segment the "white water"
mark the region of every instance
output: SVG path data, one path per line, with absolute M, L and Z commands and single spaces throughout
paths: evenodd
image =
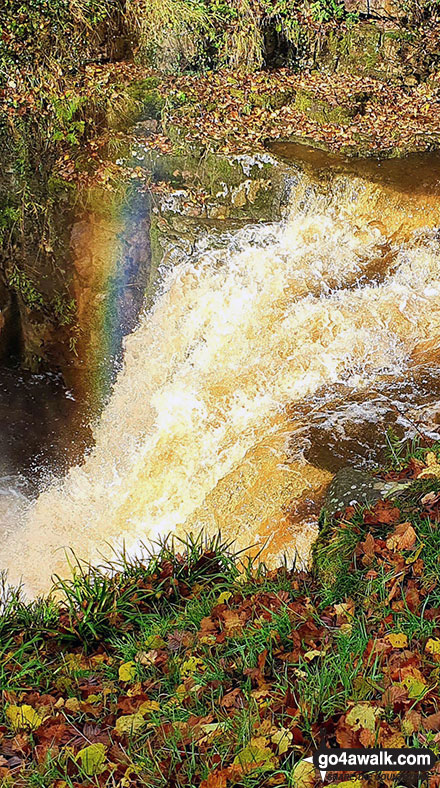
M 288 406 L 340 381 L 353 391 L 368 392 L 383 375 L 402 377 L 421 360 L 434 357 L 440 346 L 440 272 L 438 243 L 433 234 L 418 230 L 403 237 L 387 231 L 387 216 L 368 215 L 369 187 L 341 180 L 332 199 L 324 198 L 305 178 L 296 188 L 288 219 L 277 225 L 250 227 L 229 237 L 226 248 L 201 250 L 169 271 L 152 311 L 144 316 L 138 329 L 126 339 L 124 365 L 95 433 L 96 445 L 81 466 L 73 467 L 62 482 L 52 482 L 32 505 L 17 529 L 15 513 L 0 514 L 5 536 L 0 549 L 0 563 L 8 568 L 13 582 L 21 576 L 32 593 L 48 586 L 51 572 L 65 570 L 64 547 L 72 547 L 79 557 L 92 560 L 125 542 L 134 551 L 139 541 L 202 528 L 236 538 L 238 547 L 269 540 L 266 556 L 275 560 L 283 548 L 305 559 L 317 527 L 311 522 L 299 528 L 288 514 L 294 500 L 318 493 L 331 475 L 289 455 L 288 444 L 294 425 Z

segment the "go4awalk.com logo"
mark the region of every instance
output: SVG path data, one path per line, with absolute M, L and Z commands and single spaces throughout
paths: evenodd
M 429 749 L 415 748 L 402 749 L 388 748 L 375 748 L 329 749 L 322 745 L 310 758 L 304 760 L 312 764 L 319 770 L 322 780 L 326 779 L 327 772 L 384 772 L 388 771 L 405 772 L 425 772 L 431 770 L 439 758 Z

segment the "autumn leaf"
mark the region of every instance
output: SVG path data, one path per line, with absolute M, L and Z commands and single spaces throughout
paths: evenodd
M 134 661 L 130 661 L 124 663 L 120 665 L 119 670 L 119 680 L 125 683 L 132 681 L 136 677 L 137 673 L 136 663 Z
M 183 679 L 184 678 L 198 672 L 203 672 L 207 669 L 202 659 L 195 657 L 190 657 L 181 664 L 180 669 L 180 673 Z
M 106 746 L 100 743 L 93 744 L 79 751 L 76 758 L 81 762 L 81 767 L 88 776 L 95 776 L 101 774 L 106 768 Z
M 313 764 L 303 760 L 294 765 L 291 775 L 291 782 L 292 788 L 312 788 L 315 784 L 315 768 Z
M 427 476 L 434 476 L 440 479 L 440 465 L 434 452 L 428 452 L 426 459 L 426 466 L 428 466 L 418 473 L 417 478 L 421 478 Z
M 308 662 L 310 662 L 317 657 L 321 655 L 321 651 L 320 651 L 316 649 L 313 649 L 304 653 L 304 659 Z
M 413 709 L 411 709 L 406 712 L 404 719 L 402 721 L 402 733 L 406 736 L 410 736 L 416 731 L 418 731 L 421 725 L 421 714 Z
M 64 708 L 68 711 L 72 713 L 76 713 L 80 710 L 81 706 L 81 703 L 77 698 L 74 697 L 66 699 L 64 706 Z
M 390 644 L 393 648 L 406 648 L 408 645 L 408 639 L 406 635 L 402 633 L 390 633 L 386 635 L 385 634 L 385 638 Z
M 116 734 L 123 736 L 124 734 L 131 735 L 138 732 L 146 723 L 143 714 L 139 712 L 129 715 L 122 715 L 116 720 L 115 727 Z
M 368 524 L 379 524 L 388 525 L 399 521 L 400 516 L 400 512 L 398 508 L 393 505 L 390 501 L 379 500 L 374 507 L 366 512 L 364 516 L 364 522 Z
M 146 638 L 145 642 L 145 646 L 149 649 L 159 649 L 163 648 L 167 645 L 164 640 L 159 634 L 153 634 Z
M 346 716 L 346 723 L 355 731 L 363 728 L 371 731 L 375 731 L 376 721 L 376 717 L 380 712 L 380 710 L 376 709 L 369 705 L 365 704 L 358 704 L 352 708 Z
M 418 698 L 423 694 L 426 689 L 426 685 L 422 677 L 418 677 L 413 675 L 407 675 L 401 682 L 407 690 L 409 697 L 414 699 Z
M 229 600 L 233 595 L 231 591 L 223 591 L 219 596 L 217 599 L 215 604 L 218 605 L 224 604 L 228 602 Z
M 425 730 L 430 731 L 440 731 L 440 712 L 438 712 L 421 719 L 421 725 Z
M 386 543 L 389 550 L 404 550 L 412 548 L 416 541 L 416 533 L 410 522 L 406 522 L 398 525 L 395 529 L 392 535 L 388 538 Z
M 440 639 L 436 638 L 429 638 L 425 646 L 425 650 L 428 654 L 432 655 L 435 661 L 440 661 Z
M 263 746 L 262 742 L 268 741 L 262 737 L 259 739 L 252 740 L 249 744 L 239 752 L 234 759 L 233 763 L 240 766 L 245 774 L 249 773 L 254 770 L 266 771 L 274 769 L 277 765 L 277 761 L 276 757 L 269 747 Z
M 286 728 L 282 727 L 271 736 L 271 742 L 277 746 L 278 752 L 281 756 L 286 753 L 290 747 L 293 739 L 293 734 Z
M 15 730 L 27 730 L 32 731 L 38 729 L 44 720 L 31 706 L 27 705 L 18 706 L 14 705 L 10 705 L 6 711 L 6 716 Z
M 143 715 L 150 714 L 160 711 L 160 704 L 156 701 L 152 700 L 148 700 L 143 702 L 139 708 L 138 712 Z

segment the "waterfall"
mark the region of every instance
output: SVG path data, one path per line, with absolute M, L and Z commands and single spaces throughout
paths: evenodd
M 1 560 L 14 582 L 21 576 L 32 593 L 48 587 L 51 572 L 66 570 L 65 546 L 84 559 L 94 560 L 124 545 L 134 553 L 141 542 L 203 528 L 208 534 L 220 530 L 239 547 L 263 547 L 267 561 L 278 561 L 283 551 L 306 563 L 317 528 L 316 515 L 308 513 L 307 500 L 319 497 L 331 478 L 330 470 L 307 461 L 299 449 L 301 434 L 316 397 L 337 387 L 357 395 L 358 401 L 368 403 L 385 381 L 406 380 L 428 361 L 436 366 L 440 347 L 440 258 L 434 218 L 435 211 L 373 183 L 346 176 L 336 176 L 331 189 L 323 190 L 304 173 L 293 188 L 288 215 L 278 223 L 248 226 L 199 245 L 165 273 L 156 301 L 124 343 L 124 361 L 111 397 L 94 431 L 95 444 L 88 455 L 61 480 L 51 480 L 27 509 L 18 527 L 2 521 L 6 534 L 1 546 Z

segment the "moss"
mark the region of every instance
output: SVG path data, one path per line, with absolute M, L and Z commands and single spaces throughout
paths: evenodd
M 159 79 L 151 77 L 138 81 L 132 82 L 127 87 L 121 88 L 119 94 L 116 99 L 109 103 L 107 114 L 107 123 L 110 128 L 118 130 L 124 130 L 139 122 L 151 119 L 159 119 L 166 101 L 158 89 Z
M 320 123 L 337 123 L 341 124 L 348 123 L 358 111 L 358 106 L 356 103 L 351 106 L 333 105 L 320 98 L 318 98 L 310 92 L 306 90 L 299 90 L 296 95 L 295 102 L 295 108 L 304 113 L 314 120 Z

